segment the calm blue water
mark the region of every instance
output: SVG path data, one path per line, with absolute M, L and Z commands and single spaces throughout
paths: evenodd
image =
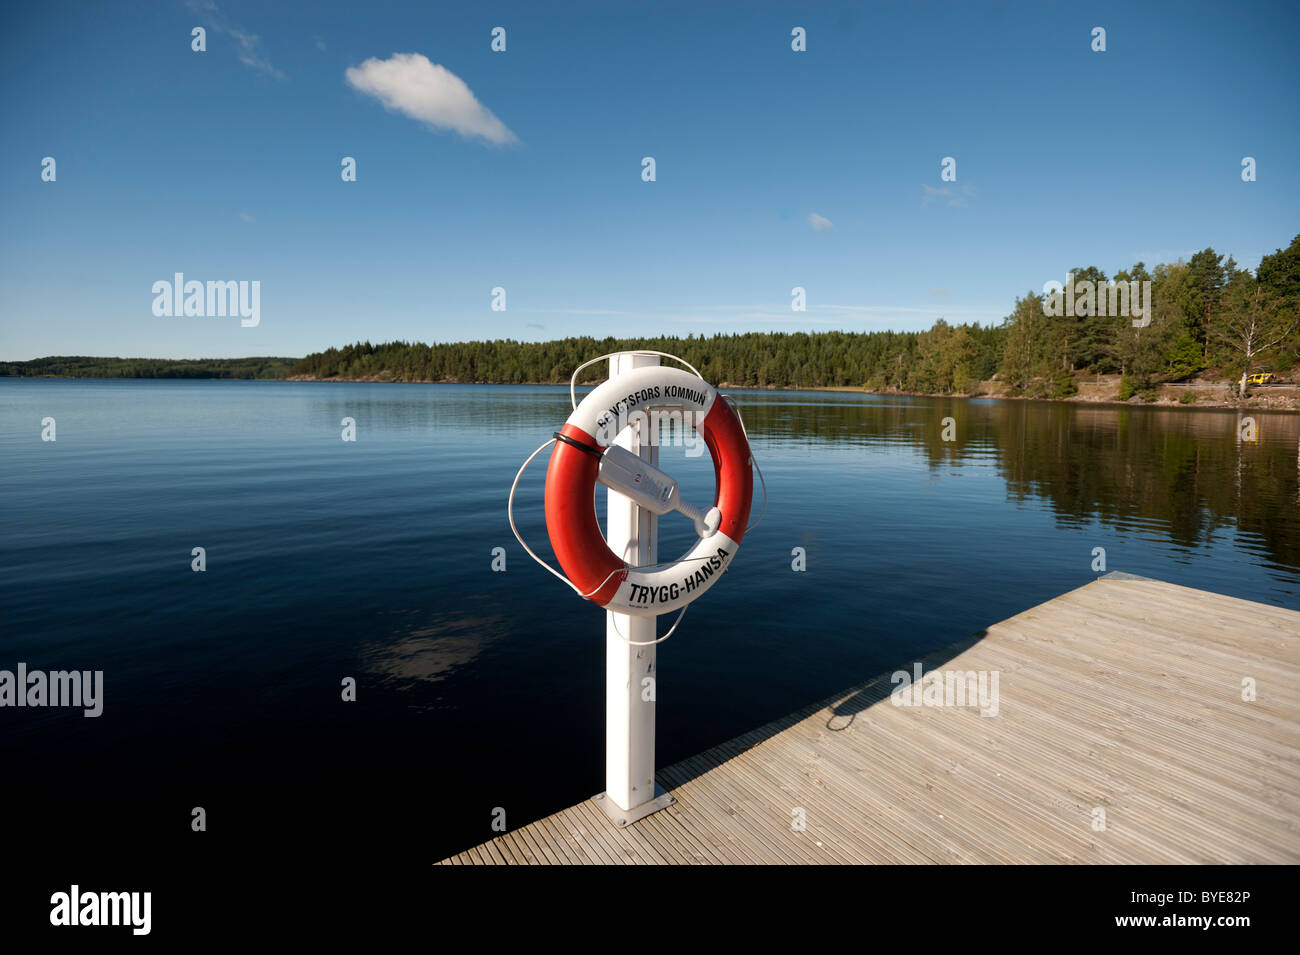
M 12 812 L 38 826 L 76 817 L 90 841 L 114 832 L 166 844 L 188 838 L 191 807 L 207 809 L 210 831 L 239 846 L 282 841 L 392 849 L 429 861 L 489 837 L 492 808 L 504 806 L 511 829 L 603 789 L 603 616 L 531 562 L 508 531 L 505 496 L 519 464 L 568 417 L 566 388 L 253 382 L 0 380 L 0 668 L 101 669 L 106 677 L 104 716 L 49 709 L 0 709 L 0 765 L 27 784 L 5 792 Z M 1237 413 L 779 392 L 737 393 L 769 491 L 766 517 L 745 541 L 733 571 L 698 603 L 660 654 L 658 762 L 664 766 L 1094 579 L 1093 548 L 1106 548 L 1106 566 L 1300 610 L 1300 415 L 1256 414 L 1258 442 L 1237 441 Z M 543 455 L 523 481 L 516 511 L 523 534 L 549 557 L 542 517 Z M 711 465 L 666 448 L 660 466 L 680 477 L 688 500 L 711 498 Z M 687 549 L 688 522 L 671 516 L 661 532 L 664 559 Z M 207 572 L 191 572 L 191 548 L 206 547 Z M 358 681 L 357 703 L 339 700 L 343 677 Z M 41 442 L 41 418 L 56 418 L 57 442 Z M 342 417 L 356 419 L 357 442 L 340 440 Z M 490 570 L 495 546 L 507 549 L 507 572 Z M 807 572 L 791 570 L 793 547 L 806 548 Z M 955 441 L 941 440 L 943 417 L 954 417 Z

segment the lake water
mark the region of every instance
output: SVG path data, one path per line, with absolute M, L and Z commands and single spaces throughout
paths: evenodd
M 250 853 L 291 844 L 361 855 L 374 850 L 428 862 L 490 837 L 493 808 L 504 807 L 511 829 L 603 789 L 603 617 L 526 557 L 506 524 L 505 497 L 519 464 L 568 417 L 566 388 L 253 382 L 0 380 L 0 668 L 103 670 L 104 715 L 52 709 L 0 709 L 0 752 L 7 818 L 96 845 L 120 838 L 180 850 L 192 845 L 191 808 L 204 806 L 212 840 Z M 697 604 L 659 654 L 658 763 L 665 766 L 1094 579 L 1094 548 L 1105 548 L 1106 570 L 1121 570 L 1300 610 L 1300 415 L 1254 413 L 1257 441 L 1240 441 L 1238 412 L 776 392 L 736 392 L 769 493 L 766 517 L 746 539 L 732 571 Z M 522 482 L 517 509 L 521 532 L 549 558 L 542 516 L 543 454 Z M 667 448 L 660 466 L 679 477 L 688 501 L 712 497 L 710 459 Z M 689 524 L 673 515 L 661 521 L 661 557 L 676 557 L 689 543 Z M 340 701 L 342 678 L 356 678 L 357 702 Z M 192 548 L 206 548 L 207 572 L 191 571 Z M 41 420 L 56 418 L 57 441 L 41 441 Z M 342 418 L 356 419 L 356 443 L 341 441 Z M 507 571 L 491 571 L 493 547 L 506 549 Z M 805 548 L 807 572 L 792 571 L 793 548 Z M 954 441 L 943 441 L 943 418 L 953 417 Z

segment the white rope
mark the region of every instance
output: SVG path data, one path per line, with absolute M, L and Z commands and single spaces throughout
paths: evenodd
M 578 366 L 571 377 L 570 386 L 572 408 L 576 411 L 578 406 L 576 398 L 576 378 L 583 369 L 618 354 L 629 354 L 627 351 L 602 355 Z M 686 361 L 669 353 L 650 350 L 638 350 L 629 353 L 636 355 L 650 355 L 670 358 L 685 366 L 699 378 L 703 381 L 704 379 L 701 373 Z
M 675 622 L 668 632 L 663 636 L 651 641 L 633 641 L 623 635 L 618 627 L 617 618 L 619 614 L 611 612 L 613 614 L 610 619 L 614 630 L 618 637 L 630 646 L 649 646 L 661 643 L 673 635 L 689 607 L 689 603 L 681 609 Z
M 533 559 L 581 596 L 585 597 L 569 579 L 536 555 L 523 539 L 515 524 L 513 514 L 513 500 L 519 481 L 527 467 L 544 449 L 555 443 L 557 439 L 553 438 L 543 444 L 529 456 L 519 470 L 512 484 L 508 500 L 508 518 L 511 529 L 519 543 Z

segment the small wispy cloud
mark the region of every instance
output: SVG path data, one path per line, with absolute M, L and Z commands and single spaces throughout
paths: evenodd
M 348 84 L 359 92 L 375 97 L 389 110 L 401 113 L 435 129 L 456 131 L 466 138 L 479 137 L 498 146 L 517 142 L 517 137 L 489 110 L 480 103 L 464 81 L 442 66 L 417 53 L 396 53 L 386 60 L 371 58 L 346 70 L 345 77 Z
M 262 51 L 260 37 L 234 25 L 213 0 L 187 0 L 187 5 L 190 10 L 201 17 L 209 30 L 233 39 L 236 44 L 236 53 L 241 63 L 256 71 L 282 81 L 287 77 L 273 65 Z
M 733 325 L 756 324 L 802 326 L 820 326 L 845 328 L 847 324 L 866 324 L 876 327 L 913 327 L 920 321 L 931 323 L 940 315 L 934 308 L 878 304 L 835 304 L 809 305 L 805 313 L 792 313 L 786 304 L 764 304 L 705 305 L 681 307 L 667 306 L 635 311 L 607 309 L 528 307 L 527 312 L 587 317 L 596 316 L 611 319 L 636 319 L 682 325 Z M 1005 310 L 961 307 L 946 307 L 942 314 L 959 321 L 990 322 L 1002 319 Z
M 945 197 L 949 197 L 953 195 L 953 190 L 949 187 L 934 187 L 922 184 L 922 188 L 924 192 L 922 200 L 922 206 L 926 206 L 931 202 Z
M 856 305 L 826 304 L 818 307 L 828 310 L 842 311 L 867 315 L 874 314 L 901 314 L 934 315 L 934 309 L 927 307 L 880 305 Z M 973 308 L 950 308 L 945 310 L 945 314 L 955 314 L 975 316 L 985 315 L 1001 317 L 1001 313 L 996 310 Z
M 1163 250 L 1148 250 L 1130 254 L 1134 263 L 1141 261 L 1149 270 L 1158 264 L 1173 264 L 1180 260 L 1189 260 L 1198 250 L 1192 249 L 1178 250 L 1167 249 Z
M 255 221 L 254 217 L 246 211 L 240 211 L 239 216 L 244 222 L 251 223 Z
M 324 52 L 328 51 L 324 40 L 318 35 L 313 35 L 313 42 L 318 51 Z
M 973 186 L 963 185 L 959 191 L 952 186 L 933 187 L 922 183 L 923 195 L 921 203 L 922 207 L 928 206 L 932 202 L 946 199 L 949 207 L 962 207 L 967 205 L 969 199 L 975 198 L 976 192 Z
M 819 232 L 828 231 L 834 229 L 834 224 L 828 219 L 814 212 L 809 214 L 808 219 L 809 224 L 813 230 Z
M 543 330 L 545 329 L 545 325 L 537 323 L 527 323 L 525 327 Z
M 928 290 L 928 294 L 934 297 L 943 298 L 951 298 L 951 292 L 946 288 L 937 288 Z

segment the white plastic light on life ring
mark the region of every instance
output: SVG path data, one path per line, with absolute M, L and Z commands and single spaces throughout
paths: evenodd
M 599 385 L 583 399 L 555 437 L 546 479 L 545 512 L 547 531 L 558 561 L 574 591 L 613 612 L 638 616 L 652 616 L 685 607 L 713 586 L 733 561 L 746 531 L 753 497 L 753 460 L 744 427 L 725 397 L 704 380 L 676 367 L 653 366 L 636 369 Z M 703 510 L 682 499 L 675 479 L 614 442 L 622 428 L 639 417 L 674 411 L 697 429 L 711 453 L 717 482 L 713 505 Z M 631 566 L 609 548 L 598 524 L 592 498 L 597 482 L 625 496 L 658 516 L 677 511 L 692 521 L 699 539 L 679 560 L 647 567 Z M 565 579 L 533 554 L 515 530 L 516 536 L 534 559 Z M 519 476 L 536 455 L 553 442 L 547 442 L 527 460 Z M 513 495 L 520 476 L 511 490 L 510 517 L 513 524 Z

